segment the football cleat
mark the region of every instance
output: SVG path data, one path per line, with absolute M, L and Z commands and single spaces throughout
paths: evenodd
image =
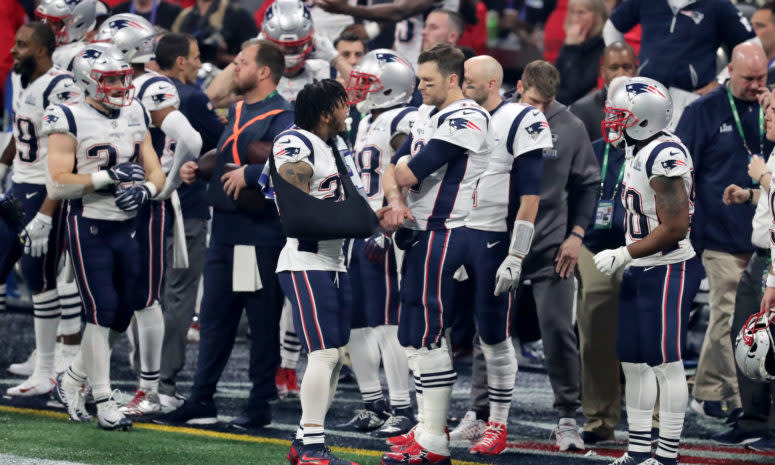
M 357 465 L 356 463 L 351 461 L 340 459 L 333 454 L 328 447 L 321 444 L 317 445 L 302 446 L 297 463 L 299 465 Z
M 168 425 L 180 425 L 184 424 L 195 425 L 209 425 L 218 423 L 216 405 L 212 402 L 198 402 L 187 400 L 178 408 L 153 419 L 153 423 Z
M 626 453 L 612 462 L 611 461 L 610 465 L 637 465 L 639 464 L 638 460 L 631 456 L 627 453 Z
M 182 405 L 185 401 L 185 397 L 178 393 L 174 393 L 173 395 L 169 395 L 161 393 L 159 393 L 159 399 L 162 407 L 167 408 L 176 409 Z
M 300 388 L 298 384 L 296 369 L 292 369 L 284 368 L 286 370 L 286 374 L 285 385 L 287 389 L 287 394 L 293 396 L 298 397 L 300 394 Z
M 402 415 L 391 415 L 380 428 L 370 434 L 375 437 L 388 437 L 406 434 L 412 429 L 415 423 L 414 421 L 407 417 Z
M 130 416 L 135 416 L 159 413 L 161 410 L 161 402 L 157 393 L 146 393 L 140 390 L 137 390 L 132 400 L 120 407 L 120 411 L 125 415 Z
M 31 376 L 34 370 L 36 361 L 36 350 L 33 350 L 26 360 L 24 362 L 16 363 L 9 365 L 7 371 L 13 374 L 20 376 Z
M 398 452 L 391 452 L 383 454 L 381 460 L 381 465 L 419 464 L 451 465 L 451 461 L 450 456 L 444 455 L 436 454 L 425 449 L 415 442 L 412 446 Z
M 406 433 L 386 438 L 386 443 L 391 446 L 396 446 L 403 447 L 410 444 L 415 442 L 415 431 L 419 426 L 419 422 Z
M 43 377 L 32 376 L 15 387 L 8 388 L 6 392 L 7 396 L 22 397 L 42 396 L 50 394 L 56 386 L 56 382 L 52 379 Z
M 353 431 L 366 432 L 372 431 L 381 426 L 386 421 L 378 413 L 367 409 L 355 409 L 355 416 L 350 421 L 335 426 L 335 428 Z
M 110 430 L 129 430 L 132 425 L 132 421 L 126 417 L 121 411 L 112 396 L 108 399 L 97 404 L 97 411 L 98 425 L 101 429 Z
M 57 383 L 53 393 L 55 399 L 61 403 L 65 408 L 71 421 L 89 422 L 93 419 L 86 409 L 86 405 L 84 393 L 84 387 L 75 383 L 71 386 L 63 382 L 63 378 L 66 374 L 60 374 L 57 379 Z
M 585 446 L 583 441 L 580 436 L 575 420 L 571 418 L 561 418 L 557 426 L 553 431 L 553 433 L 556 437 L 556 444 L 560 451 L 563 452 L 570 450 L 584 450 Z
M 506 425 L 489 421 L 482 437 L 473 447 L 469 449 L 469 453 L 474 454 L 496 455 L 501 453 L 506 448 L 507 434 Z
M 303 440 L 294 438 L 291 443 L 291 445 L 287 454 L 286 457 L 288 461 L 291 465 L 297 465 L 299 459 L 299 455 L 301 450 L 303 446 Z
M 468 411 L 454 430 L 449 433 L 450 440 L 456 441 L 465 440 L 475 443 L 480 440 L 487 426 L 483 420 L 477 419 L 475 411 Z
M 283 367 L 278 367 L 275 377 L 276 388 L 277 388 L 279 398 L 282 399 L 286 398 L 288 394 L 288 390 L 286 384 L 286 369 L 282 368 Z

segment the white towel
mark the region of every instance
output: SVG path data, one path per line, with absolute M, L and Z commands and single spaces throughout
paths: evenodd
M 234 292 L 254 292 L 263 288 L 258 268 L 255 247 L 250 245 L 235 245 L 234 247 L 232 288 Z
M 189 268 L 189 261 L 187 251 L 184 222 L 179 196 L 177 191 L 173 191 L 170 197 L 170 201 L 173 209 L 174 220 L 173 231 L 173 269 Z

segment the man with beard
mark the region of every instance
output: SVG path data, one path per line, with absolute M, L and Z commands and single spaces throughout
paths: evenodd
M 217 410 L 213 399 L 218 381 L 229 358 L 242 312 L 244 307 L 250 326 L 251 351 L 249 375 L 253 384 L 245 413 L 234 420 L 234 425 L 243 428 L 261 427 L 271 422 L 269 400 L 277 394 L 273 376 L 279 364 L 279 323 L 283 299 L 275 271 L 280 251 L 285 241 L 276 208 L 267 202 L 262 202 L 263 208 L 250 214 L 237 209 L 232 199 L 237 200 L 247 186 L 256 187 L 264 164 L 248 164 L 248 153 L 260 140 L 270 144 L 274 137 L 293 123 L 292 106 L 276 92 L 276 88 L 285 66 L 282 51 L 270 41 L 253 39 L 245 43 L 235 61 L 233 82 L 234 92 L 245 97 L 230 109 L 229 120 L 218 144 L 215 171 L 209 182 L 209 199 L 213 209 L 212 233 L 204 270 L 204 291 L 200 314 L 200 344 L 194 383 L 189 398 L 177 409 L 153 421 L 163 424 L 204 424 L 217 422 Z M 198 166 L 195 162 L 187 162 L 180 169 L 182 180 L 188 184 L 196 181 Z M 231 164 L 243 166 L 227 172 Z

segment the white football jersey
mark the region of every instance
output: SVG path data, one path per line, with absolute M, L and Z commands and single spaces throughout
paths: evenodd
M 307 5 L 310 12 L 314 26 L 315 34 L 319 34 L 326 38 L 332 42 L 337 39 L 345 28 L 353 24 L 354 19 L 351 15 L 337 14 L 327 12 L 321 8 L 314 5 L 314 1 Z
M 152 71 L 148 71 L 132 80 L 135 88 L 135 98 L 140 100 L 147 111 L 151 112 L 169 108 L 179 108 L 180 101 L 177 89 L 170 79 Z M 155 150 L 160 158 L 160 163 L 163 171 L 166 175 L 172 167 L 175 147 L 177 141 L 166 136 L 161 129 L 156 127 L 151 123 L 150 128 Z
M 52 60 L 55 66 L 63 70 L 70 71 L 72 70 L 72 63 L 74 58 L 87 44 L 83 41 L 76 41 L 68 44 L 61 45 L 55 49 L 52 55 Z
M 327 143 L 312 133 L 298 128 L 293 128 L 285 131 L 277 136 L 272 148 L 277 170 L 286 163 L 306 162 L 314 169 L 309 184 L 309 195 L 319 199 L 339 200 L 344 194 L 339 179 L 339 174 L 333 152 Z M 307 270 L 346 271 L 344 263 L 343 249 L 344 239 L 317 241 L 317 253 L 299 250 L 299 240 L 289 237 L 279 256 L 277 271 L 303 271 Z
M 681 177 L 689 199 L 689 214 L 692 215 L 694 210 L 693 197 L 693 164 L 688 150 L 676 136 L 664 130 L 662 135 L 633 155 L 634 149 L 628 146 L 626 158 L 621 200 L 626 210 L 625 227 L 627 245 L 641 240 L 660 224 L 656 209 L 656 195 L 649 182 L 652 178 L 658 176 Z M 677 248 L 662 251 L 649 256 L 632 260 L 632 266 L 648 266 L 672 264 L 684 261 L 696 255 L 689 239 L 689 231 L 686 237 L 679 242 Z
M 395 29 L 393 49 L 410 63 L 411 63 L 416 72 L 418 59 L 422 48 L 422 35 L 424 24 L 423 15 L 416 15 L 399 21 L 395 25 Z
M 12 76 L 13 96 L 12 100 L 14 113 L 13 133 L 16 149 L 16 153 L 13 162 L 13 173 L 12 180 L 16 183 L 23 183 L 44 185 L 46 181 L 45 176 L 47 168 L 47 150 L 48 138 L 41 134 L 43 118 L 46 108 L 50 105 L 65 103 L 74 103 L 82 99 L 82 93 L 72 80 L 72 75 L 53 66 L 49 71 L 22 88 L 21 77 L 15 72 Z
M 505 101 L 492 112 L 491 124 L 495 133 L 495 146 L 489 157 L 487 168 L 480 178 L 475 190 L 472 210 L 464 224 L 470 228 L 488 231 L 508 231 L 506 220 L 509 204 L 511 173 L 514 161 L 520 155 L 535 150 L 552 147 L 552 138 L 548 123 L 543 113 L 533 107 L 519 103 Z
M 130 105 L 117 111 L 114 117 L 108 117 L 84 101 L 74 104 L 49 106 L 43 118 L 43 135 L 47 136 L 53 133 L 62 133 L 71 135 L 77 140 L 75 166 L 75 172 L 79 174 L 90 174 L 124 162 L 133 161 L 138 158 L 140 147 L 148 132 L 149 120 L 148 114 L 140 102 L 135 98 Z M 116 207 L 114 193 L 108 190 L 85 194 L 80 200 L 71 200 L 71 208 L 82 207 L 82 215 L 87 218 L 115 221 L 124 221 L 134 217 L 136 212 L 126 212 Z
M 325 61 L 317 59 L 310 59 L 306 61 L 302 70 L 298 75 L 291 77 L 282 76 L 277 86 L 277 92 L 289 102 L 294 103 L 297 95 L 305 85 L 311 83 L 316 80 L 321 80 L 331 78 L 331 67 L 329 63 Z
M 472 198 L 475 185 L 486 169 L 489 155 L 494 145 L 494 134 L 491 127 L 489 113 L 471 99 L 460 99 L 438 112 L 435 106 L 423 105 L 418 109 L 416 120 L 412 128 L 411 157 L 423 156 L 421 150 L 433 139 L 444 141 L 467 149 L 464 157 L 448 162 L 409 189 L 407 195 L 406 202 L 414 217 L 414 221 L 406 221 L 405 226 L 411 229 L 420 230 L 450 229 L 462 226 L 472 207 Z
M 375 211 L 383 206 L 383 198 L 382 177 L 395 152 L 390 142 L 397 134 L 409 134 L 417 114 L 417 109 L 413 107 L 401 107 L 382 112 L 373 122 L 371 113 L 360 121 L 355 142 L 355 162 L 370 205 Z

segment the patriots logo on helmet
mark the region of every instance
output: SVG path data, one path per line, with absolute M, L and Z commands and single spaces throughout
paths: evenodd
M 102 51 L 91 48 L 85 48 L 80 54 L 81 57 L 85 59 L 96 59 L 100 57 L 103 53 Z
M 661 164 L 663 168 L 667 171 L 671 171 L 670 170 L 679 166 L 686 166 L 686 163 L 683 161 L 675 159 L 667 159 L 669 160 L 662 161 Z
M 626 89 L 628 97 L 631 100 L 636 96 L 643 93 L 651 93 L 660 96 L 664 98 L 666 97 L 657 87 L 644 83 L 632 83 L 626 85 Z
M 534 141 L 539 137 L 543 130 L 549 128 L 548 122 L 544 121 L 538 121 L 526 127 L 526 132 L 531 136 Z
M 142 25 L 134 21 L 127 19 L 122 18 L 110 21 L 108 25 L 111 29 L 115 30 L 122 29 L 127 27 L 131 27 L 142 28 Z
M 55 116 L 57 115 L 50 114 L 46 114 L 43 118 L 43 122 L 45 123 L 52 124 L 58 121 L 59 117 Z
M 64 3 L 69 6 L 78 4 L 83 0 L 64 0 Z
M 395 62 L 403 64 L 408 66 L 409 64 L 402 58 L 394 54 L 388 53 L 377 53 L 375 56 L 381 64 Z
M 464 118 L 451 118 L 449 121 L 450 133 L 453 133 L 459 129 L 467 129 L 465 128 L 474 129 L 479 131 L 483 131 L 476 124 L 469 120 Z

